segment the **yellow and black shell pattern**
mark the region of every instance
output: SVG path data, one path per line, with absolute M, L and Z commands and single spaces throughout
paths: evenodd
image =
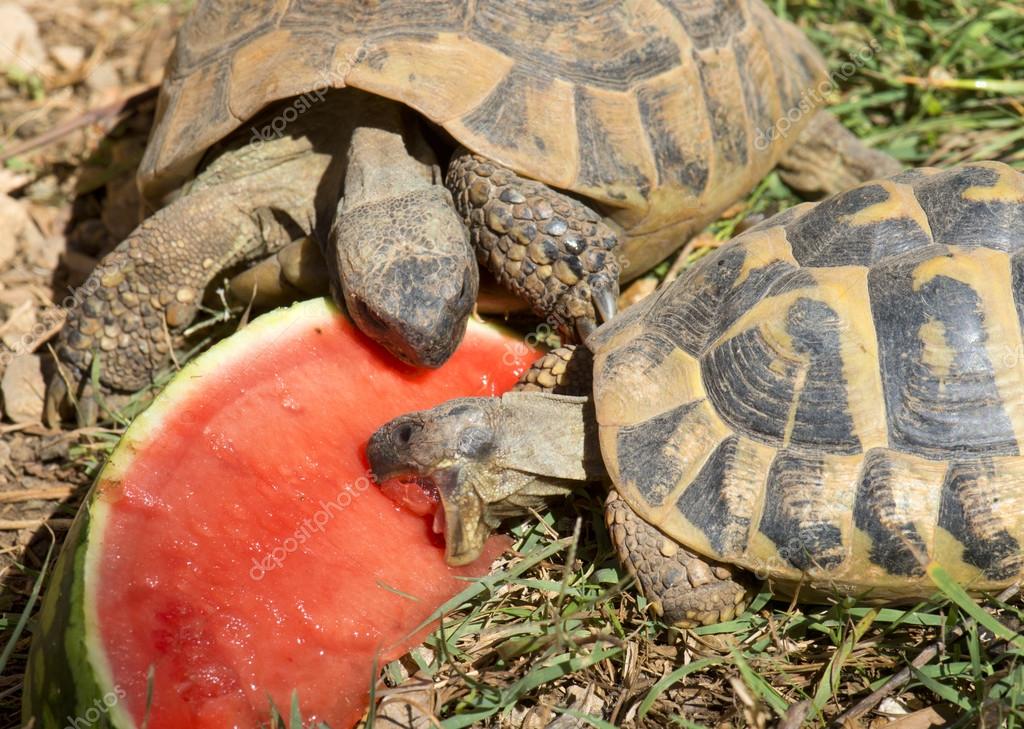
M 152 203 L 161 201 L 189 177 L 209 147 L 239 129 L 271 103 L 295 96 L 274 120 L 287 123 L 321 101 L 328 87 L 351 87 L 401 101 L 441 127 L 466 148 L 505 165 L 524 176 L 588 198 L 619 223 L 627 235 L 619 248 L 627 279 L 642 274 L 762 179 L 799 135 L 827 86 L 825 60 L 795 26 L 774 16 L 761 0 L 381 0 L 199 0 L 182 28 L 162 86 L 156 121 L 138 174 L 143 193 Z M 262 138 L 287 131 L 251 123 L 243 135 Z
M 919 169 L 860 186 L 816 204 L 798 205 L 732 240 L 667 287 L 597 331 L 588 344 L 594 352 L 595 398 L 602 452 L 615 488 L 642 517 L 685 546 L 781 583 L 881 600 L 918 599 L 936 592 L 925 568 L 937 562 L 973 591 L 998 589 L 1021 578 L 1024 514 L 1024 175 L 1000 163 L 977 163 L 945 170 Z

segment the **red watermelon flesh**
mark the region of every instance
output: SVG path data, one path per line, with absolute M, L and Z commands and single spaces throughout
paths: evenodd
M 99 626 L 85 641 L 102 690 L 105 683 L 125 696 L 113 713 L 141 727 L 149 681 L 153 682 L 148 728 L 256 727 L 268 720 L 270 700 L 286 716 L 295 690 L 304 719 L 348 728 L 365 712 L 374 669 L 406 652 L 420 638 L 409 635 L 441 604 L 467 586 L 461 577 L 483 575 L 506 542 L 494 541 L 482 561 L 458 570 L 444 564 L 442 538 L 432 530 L 432 511 L 424 501 L 414 510 L 400 508 L 371 482 L 363 448 L 371 432 L 392 417 L 458 396 L 499 394 L 512 386 L 532 357 L 496 329 L 472 324 L 462 346 L 442 369 L 427 372 L 403 366 L 363 336 L 328 303 L 315 300 L 261 318 L 184 369 L 155 404 L 133 424 L 98 481 L 90 509 L 84 595 L 85 624 Z

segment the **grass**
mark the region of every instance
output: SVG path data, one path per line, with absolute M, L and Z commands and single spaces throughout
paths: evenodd
M 826 606 L 785 605 L 763 592 L 743 615 L 728 623 L 678 633 L 659 623 L 619 565 L 602 523 L 603 493 L 585 493 L 514 527 L 517 552 L 443 608 L 444 623 L 421 648 L 383 668 L 388 685 L 408 684 L 411 676 L 431 680 L 433 712 L 447 729 L 474 725 L 542 727 L 563 716 L 564 726 L 691 727 L 797 725 L 823 726 L 909 665 L 909 681 L 891 696 L 886 710 L 932 712 L 951 726 L 1018 726 L 1024 723 L 1024 646 L 1016 630 L 1023 617 L 1017 604 L 987 601 L 984 610 L 935 569 L 936 597 L 908 608 L 868 608 L 839 599 Z M 1008 0 L 915 0 L 777 1 L 774 10 L 802 26 L 836 69 L 868 44 L 878 44 L 869 59 L 841 80 L 832 109 L 860 136 L 908 164 L 947 165 L 973 159 L 999 159 L 1024 170 L 1024 8 Z M 744 217 L 783 209 L 800 201 L 773 173 L 727 218 L 711 226 L 706 243 L 685 253 L 690 262 L 730 235 Z M 88 435 L 72 454 L 93 470 L 113 445 L 112 436 Z M 13 629 L 32 611 L 31 601 L 22 612 L 0 616 L 10 639 L 2 655 L 23 662 L 26 643 Z M 910 666 L 924 645 L 946 640 L 933 659 Z M 280 725 L 299 723 L 301 708 L 294 704 L 281 713 Z M 851 727 L 884 723 L 883 715 L 868 713 Z M 377 687 L 378 695 L 397 696 L 395 689 Z

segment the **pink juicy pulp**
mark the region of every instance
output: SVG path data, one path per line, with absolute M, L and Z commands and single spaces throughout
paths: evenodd
M 395 416 L 460 396 L 497 394 L 511 388 L 522 369 L 501 364 L 510 339 L 472 326 L 463 345 L 440 371 L 417 371 L 397 363 L 339 315 L 328 326 L 300 324 L 216 373 L 166 415 L 159 431 L 136 454 L 124 481 L 101 484 L 101 497 L 111 503 L 97 590 L 102 639 L 124 704 L 140 726 L 145 711 L 148 666 L 155 666 L 149 728 L 255 727 L 269 718 L 269 698 L 286 717 L 296 688 L 303 717 L 339 728 L 351 726 L 365 711 L 374 670 L 419 642 L 409 634 L 441 604 L 467 586 L 458 576 L 482 575 L 507 542 L 495 539 L 482 559 L 468 568 L 450 569 L 443 561 L 443 545 L 432 529 L 432 517 L 400 509 L 369 480 L 363 446 L 376 427 Z

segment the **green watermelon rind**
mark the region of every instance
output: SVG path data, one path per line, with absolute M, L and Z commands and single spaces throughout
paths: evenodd
M 152 404 L 131 423 L 97 477 L 69 531 L 43 599 L 26 669 L 22 711 L 24 723 L 34 718 L 36 729 L 63 729 L 67 727 L 138 729 L 120 701 L 124 691 L 114 684 L 113 673 L 100 643 L 99 626 L 94 588 L 101 559 L 105 523 L 109 512 L 109 502 L 101 497 L 104 484 L 117 483 L 133 464 L 135 452 L 153 439 L 167 415 L 175 411 L 176 405 L 202 388 L 202 376 L 224 370 L 237 360 L 258 353 L 270 338 L 283 336 L 297 326 L 305 328 L 330 324 L 337 316 L 343 316 L 329 298 L 306 300 L 262 315 L 236 333 L 218 343 L 184 367 L 155 399 Z M 508 336 L 501 327 L 470 320 L 470 327 Z

